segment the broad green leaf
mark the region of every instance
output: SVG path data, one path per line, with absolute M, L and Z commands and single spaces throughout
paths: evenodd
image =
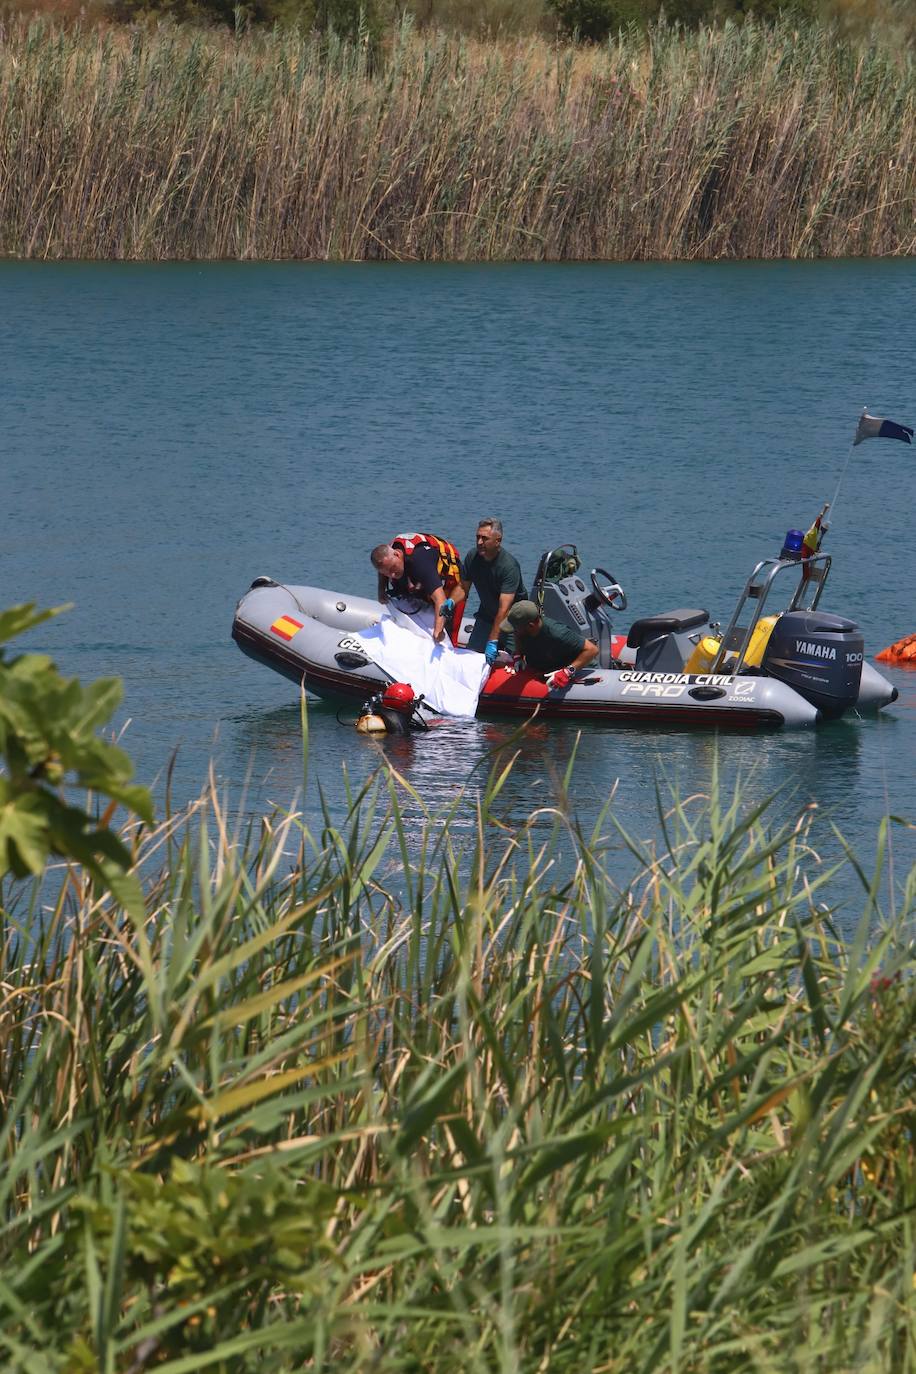
M 25 603 L 0 612 L 0 643 L 5 643 L 17 636 L 72 608 L 73 603 L 66 603 L 51 609 L 36 611 L 34 603 Z

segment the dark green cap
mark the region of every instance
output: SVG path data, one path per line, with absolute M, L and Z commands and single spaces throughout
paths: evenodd
M 501 631 L 512 631 L 530 625 L 541 618 L 541 613 L 537 605 L 529 600 L 522 600 L 515 603 L 509 610 L 506 618 L 499 627 Z

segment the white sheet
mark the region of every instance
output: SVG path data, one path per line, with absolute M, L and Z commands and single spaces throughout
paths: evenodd
M 359 637 L 368 655 L 397 681 L 409 683 L 417 695 L 423 695 L 429 706 L 443 715 L 469 718 L 475 715 L 479 693 L 489 671 L 483 655 L 464 649 L 455 649 L 447 638 L 439 645 L 432 640 L 434 616 L 432 608 L 424 607 L 417 615 L 406 614 L 393 602 L 389 602 L 376 626 L 359 632 Z

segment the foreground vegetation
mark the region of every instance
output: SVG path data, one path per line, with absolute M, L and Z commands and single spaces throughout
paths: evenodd
M 0 253 L 42 258 L 645 259 L 908 254 L 916 250 L 916 96 L 911 55 L 884 42 L 860 42 L 814 25 L 742 23 L 687 31 L 666 25 L 629 31 L 604 47 L 557 46 L 540 38 L 486 46 L 440 35 L 418 37 L 408 24 L 379 44 L 367 33 L 350 43 L 284 29 L 236 38 L 213 31 L 84 29 L 9 20 L 0 47 Z
M 517 835 L 503 827 L 498 808 L 512 749 L 497 757 L 467 849 L 453 852 L 448 816 L 408 823 L 405 780 L 383 773 L 313 836 L 293 813 L 234 834 L 212 786 L 184 816 L 128 824 L 122 845 L 93 838 L 86 863 L 46 871 L 40 854 L 67 854 L 52 801 L 66 767 L 134 803 L 119 754 L 102 754 L 83 731 L 63 758 L 47 746 L 55 698 L 77 711 L 80 689 L 49 678 L 47 663 L 28 656 L 0 669 L 0 741 L 5 759 L 0 1018 L 0 1342 L 5 1368 L 26 1371 L 348 1370 L 481 1371 L 911 1371 L 916 1369 L 915 949 L 905 939 L 916 883 L 912 873 L 893 922 L 878 910 L 883 833 L 873 881 L 860 871 L 864 905 L 858 933 L 843 941 L 824 902 L 831 884 L 808 847 L 805 817 L 781 833 L 718 792 L 670 810 L 661 854 L 630 844 L 637 877 L 620 888 L 601 865 L 610 814 L 585 836 L 563 806 L 531 816 Z M 33 622 L 0 618 L 0 638 Z

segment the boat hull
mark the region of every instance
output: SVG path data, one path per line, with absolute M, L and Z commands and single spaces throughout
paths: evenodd
M 541 717 L 647 726 L 741 729 L 804 728 L 818 723 L 821 712 L 791 687 L 767 675 L 649 672 L 630 667 L 598 668 L 581 674 L 567 689 L 553 690 L 536 674 L 494 671 L 481 694 L 477 715 L 523 718 L 537 711 Z M 232 627 L 233 638 L 244 653 L 319 697 L 365 702 L 391 680 L 372 660 L 359 632 L 377 623 L 383 610 L 377 601 L 313 587 L 285 586 L 260 578 L 238 604 Z M 895 699 L 894 689 L 869 665 L 865 665 L 858 708 L 875 710 Z

